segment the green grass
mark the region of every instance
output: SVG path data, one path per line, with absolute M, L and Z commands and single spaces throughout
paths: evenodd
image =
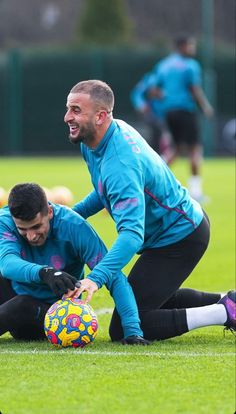
M 158 413 L 209 414 L 233 414 L 235 410 L 235 382 L 234 359 L 235 343 L 233 335 L 227 331 L 224 337 L 222 327 L 212 327 L 196 330 L 177 338 L 154 343 L 148 347 L 125 347 L 109 342 L 108 329 L 110 313 L 99 314 L 99 333 L 95 343 L 83 350 L 66 349 L 62 350 L 54 349 L 47 341 L 26 343 L 14 341 L 8 333 L 0 337 L 0 413 L 5 414 L 81 413 L 86 414 Z M 204 191 L 212 201 L 204 207 L 211 220 L 211 241 L 207 253 L 187 281 L 185 286 L 208 291 L 226 291 L 234 287 L 235 263 L 235 243 L 234 239 L 235 221 L 234 163 L 232 159 L 214 159 L 203 162 Z M 91 190 L 90 179 L 84 163 L 80 159 L 70 158 L 41 159 L 37 158 L 0 158 L 0 186 L 8 189 L 18 182 L 34 181 L 48 188 L 57 185 L 65 185 L 71 189 L 77 201 Z M 109 247 L 116 236 L 114 224 L 106 213 L 102 212 L 89 220 Z M 103 288 L 93 297 L 92 306 L 98 311 L 103 308 L 111 308 L 113 304 L 108 292 Z M 174 171 L 182 183 L 186 185 L 188 173 L 188 165 L 185 159 L 180 161 L 174 165 Z M 128 272 L 135 259 L 124 269 Z

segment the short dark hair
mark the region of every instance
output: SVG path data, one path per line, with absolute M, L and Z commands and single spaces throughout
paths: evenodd
M 90 80 L 82 81 L 73 86 L 73 87 L 70 92 L 71 93 L 84 93 L 90 95 L 95 104 L 96 104 L 104 109 L 109 113 L 113 112 L 114 102 L 114 94 L 112 90 L 109 85 L 105 82 L 98 80 L 94 79 L 96 80 Z
M 195 38 L 193 35 L 192 35 L 185 33 L 179 33 L 174 39 L 174 43 L 177 48 L 179 48 L 185 45 L 189 42 L 196 39 Z
M 48 209 L 48 203 L 46 195 L 42 187 L 37 184 L 33 183 L 22 183 L 14 186 L 11 190 L 9 194 L 8 200 L 8 204 L 11 215 L 15 218 L 20 219 L 26 221 L 30 221 L 34 219 L 39 212 L 46 216 Z

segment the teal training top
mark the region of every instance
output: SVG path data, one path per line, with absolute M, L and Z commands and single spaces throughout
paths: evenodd
M 44 284 L 39 277 L 39 270 L 45 266 L 51 266 L 58 270 L 64 270 L 78 279 L 84 278 L 84 265 L 87 264 L 91 271 L 97 264 L 107 254 L 107 249 L 92 227 L 82 217 L 71 210 L 70 208 L 52 203 L 53 211 L 53 217 L 50 221 L 50 229 L 46 242 L 41 246 L 31 246 L 19 233 L 12 218 L 8 207 L 0 209 L 0 272 L 2 276 L 10 280 L 13 288 L 16 293 L 30 295 L 49 303 L 52 303 L 61 298 L 55 296 L 48 285 Z M 142 335 L 136 302 L 131 288 L 124 274 L 119 271 L 111 275 L 107 274 L 103 279 L 94 277 L 92 278 L 100 288 L 104 283 L 109 290 L 115 302 L 117 310 L 120 315 L 125 337 L 132 335 Z
M 142 79 L 137 83 L 130 93 L 130 97 L 132 104 L 135 109 L 139 111 L 143 109 L 147 105 L 151 113 L 161 122 L 164 118 L 164 112 L 163 99 L 152 98 L 148 96 L 148 94 L 150 87 L 155 86 L 155 82 L 156 78 L 155 73 L 150 72 L 144 75 Z
M 177 53 L 173 53 L 158 62 L 153 71 L 153 75 L 149 87 L 153 86 L 157 86 L 161 88 L 163 92 L 162 104 L 164 113 L 174 110 L 185 110 L 190 112 L 194 112 L 197 110 L 197 106 L 190 90 L 192 86 L 201 86 L 201 68 L 198 62 L 192 58 L 183 56 Z
M 124 267 L 136 253 L 140 253 L 145 249 L 155 248 L 165 246 L 179 241 L 193 232 L 200 223 L 203 217 L 203 212 L 199 204 L 191 198 L 186 188 L 182 186 L 162 159 L 147 143 L 134 128 L 120 120 L 113 120 L 104 137 L 94 151 L 81 143 L 81 151 L 91 175 L 94 191 L 83 200 L 74 206 L 74 210 L 86 218 L 105 207 L 113 218 L 116 224 L 118 236 L 108 253 L 95 267 L 90 275 L 91 280 L 98 278 L 102 281 Z

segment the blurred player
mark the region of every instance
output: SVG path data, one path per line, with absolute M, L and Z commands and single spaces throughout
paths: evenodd
M 9 194 L 8 207 L 1 209 L 0 214 L 0 336 L 8 331 L 17 339 L 44 339 L 44 317 L 51 304 L 60 299 L 64 293 L 66 297 L 78 297 L 78 281 L 84 277 L 84 265 L 87 264 L 91 271 L 107 252 L 103 243 L 89 224 L 81 217 L 70 209 L 66 207 L 48 202 L 44 190 L 36 184 L 28 183 L 15 185 Z M 101 275 L 92 279 L 97 283 L 91 282 L 97 289 L 105 285 L 110 292 L 121 316 L 124 334 L 122 335 L 124 344 L 149 344 L 143 338 L 136 304 L 134 296 L 125 276 L 119 271 L 112 274 Z
M 86 218 L 96 213 L 105 207 L 115 221 L 118 236 L 108 253 L 93 269 L 88 278 L 81 281 L 80 293 L 87 290 L 90 299 L 95 288 L 91 281 L 113 274 L 122 269 L 137 252 L 140 256 L 129 273 L 128 279 L 134 291 L 145 337 L 149 339 L 163 339 L 177 336 L 196 328 L 209 325 L 223 325 L 234 330 L 236 326 L 235 303 L 235 292 L 230 292 L 222 298 L 220 294 L 200 292 L 192 289 L 180 289 L 181 284 L 186 280 L 200 260 L 208 246 L 210 229 L 208 219 L 198 202 L 191 198 L 188 192 L 177 180 L 164 161 L 147 143 L 134 128 L 123 121 L 113 119 L 114 95 L 110 87 L 104 82 L 97 80 L 81 81 L 72 88 L 67 98 L 67 111 L 63 120 L 69 125 L 69 142 L 81 144 L 81 152 L 88 166 L 94 189 L 88 196 L 74 206 L 74 210 Z M 110 335 L 113 340 L 120 340 L 122 332 L 118 315 L 115 309 L 110 326 Z
M 153 75 L 151 72 L 145 74 L 142 79 L 138 82 L 132 90 L 130 95 L 132 104 L 135 109 L 141 116 L 144 121 L 149 127 L 151 136 L 149 144 L 151 145 L 154 150 L 160 154 L 164 153 L 166 148 L 165 147 L 167 143 L 167 134 L 165 130 L 164 123 L 164 117 L 162 99 L 158 99 L 157 97 L 153 97 L 149 96 L 150 84 L 151 86 L 156 79 L 152 80 Z
M 155 96 L 163 100 L 163 105 L 166 116 L 166 122 L 172 136 L 174 145 L 173 150 L 166 154 L 165 159 L 168 164 L 171 164 L 181 152 L 183 145 L 187 148 L 191 169 L 191 175 L 188 185 L 191 196 L 200 202 L 204 201 L 202 186 L 200 169 L 202 157 L 202 145 L 200 140 L 198 123 L 197 118 L 197 108 L 199 107 L 204 115 L 209 118 L 213 116 L 213 109 L 203 92 L 201 85 L 201 69 L 199 64 L 193 57 L 196 53 L 196 42 L 194 38 L 186 35 L 181 35 L 175 39 L 176 51 L 165 58 L 158 62 L 153 71 L 152 81 L 153 85 L 149 84 L 151 96 Z

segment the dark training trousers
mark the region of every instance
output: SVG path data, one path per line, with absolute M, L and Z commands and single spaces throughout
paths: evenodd
M 0 336 L 9 331 L 15 339 L 30 340 L 37 340 L 45 338 L 44 329 L 44 318 L 47 311 L 51 305 L 28 295 L 16 295 L 11 286 L 11 282 L 0 275 Z
M 203 255 L 208 245 L 210 232 L 208 219 L 205 215 L 202 221 L 195 231 L 179 242 L 160 248 L 155 248 L 144 251 L 139 258 L 133 267 L 129 275 L 128 279 L 133 289 L 136 299 L 138 307 L 142 330 L 146 339 L 155 340 L 165 339 L 183 334 L 188 331 L 186 316 L 186 308 L 203 306 L 215 303 L 220 299 L 220 295 L 216 294 L 206 293 L 184 288 L 179 289 L 182 284 L 189 276 Z M 118 313 L 115 308 L 112 317 L 109 332 L 112 340 L 115 341 L 122 339 L 123 333 Z

